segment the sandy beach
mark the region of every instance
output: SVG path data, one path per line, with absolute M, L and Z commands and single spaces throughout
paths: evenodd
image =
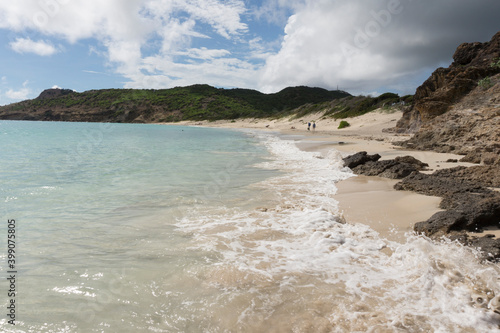
M 463 156 L 427 151 L 406 150 L 394 145 L 393 142 L 406 140 L 410 136 L 383 132 L 383 129 L 394 127 L 402 115 L 401 111 L 386 112 L 380 109 L 358 117 L 346 119 L 351 126 L 338 130 L 340 121 L 323 117 L 321 113 L 313 114 L 300 118 L 223 120 L 211 122 L 207 121 L 186 121 L 175 124 L 183 125 L 228 128 L 247 128 L 278 132 L 285 138 L 294 140 L 299 148 L 308 151 L 315 151 L 325 154 L 332 148 L 339 150 L 345 156 L 361 151 L 366 151 L 370 154 L 378 153 L 382 156 L 381 160 L 410 155 L 430 165 L 426 172 L 431 173 L 436 170 L 460 165 L 469 166 L 474 164 L 461 162 L 455 163 L 445 162 L 450 159 L 458 160 Z M 417 193 L 393 190 L 393 185 L 398 181 L 379 177 L 358 176 L 336 183 L 338 190 L 335 198 L 339 201 L 339 209 L 349 223 L 362 223 L 368 225 L 385 237 L 392 240 L 403 240 L 405 232 L 411 231 L 416 222 L 424 221 L 440 210 L 439 205 L 441 198 L 421 195 Z M 316 122 L 316 130 L 307 130 L 309 122 Z M 487 233 L 500 237 L 500 230 L 488 230 Z M 473 235 L 480 236 L 483 234 L 479 233 Z

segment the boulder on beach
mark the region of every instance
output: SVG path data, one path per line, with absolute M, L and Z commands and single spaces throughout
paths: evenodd
M 409 175 L 415 171 L 423 170 L 429 165 L 418 160 L 411 156 L 396 157 L 395 159 L 379 161 L 381 156 L 379 154 L 369 155 L 364 151 L 344 158 L 344 165 L 352 169 L 354 173 L 369 176 L 379 176 L 392 179 L 401 179 Z

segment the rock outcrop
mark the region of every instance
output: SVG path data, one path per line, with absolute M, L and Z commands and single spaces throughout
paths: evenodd
M 500 260 L 500 239 L 496 239 L 490 236 L 478 237 L 471 236 L 466 232 L 479 232 L 488 227 L 500 227 L 500 193 L 490 188 L 500 188 L 500 166 L 494 165 L 485 165 L 466 168 L 461 166 L 453 168 L 438 170 L 431 174 L 425 174 L 418 171 L 425 169 L 427 165 L 410 156 L 398 157 L 392 160 L 385 160 L 379 161 L 380 155 L 368 155 L 365 151 L 344 158 L 345 166 L 351 165 L 354 173 L 371 176 L 378 176 L 395 179 L 403 179 L 393 187 L 397 190 L 411 191 L 426 195 L 441 197 L 440 208 L 445 210 L 432 215 L 427 221 L 419 222 L 414 225 L 414 230 L 433 238 L 438 239 L 443 236 L 458 240 L 464 244 L 481 248 L 483 252 L 483 258 L 489 260 Z
M 435 118 L 430 123 L 423 125 L 417 133 L 409 140 L 400 144 L 404 147 L 423 150 L 433 150 L 438 152 L 453 153 L 465 156 L 463 161 L 488 164 L 499 164 L 500 148 L 500 73 L 492 79 L 497 83 L 485 92 L 482 87 L 477 87 L 450 111 Z
M 429 175 L 415 172 L 395 185 L 395 189 L 400 190 L 412 191 L 427 195 L 443 197 L 439 207 L 449 211 L 438 213 L 426 222 L 418 223 L 415 227 L 416 231 L 424 232 L 429 235 L 433 235 L 437 232 L 441 232 L 445 234 L 453 230 L 459 230 L 476 231 L 489 226 L 497 226 L 500 221 L 500 193 L 483 186 L 492 184 L 480 179 L 472 179 L 466 175 L 461 176 L 458 172 L 442 172 L 442 170 Z M 448 224 L 452 219 L 455 222 Z
M 47 89 L 43 91 L 40 94 L 36 99 L 41 100 L 55 98 L 73 93 L 74 91 L 69 89 L 65 89 L 53 88 L 51 89 Z
M 464 43 L 459 46 L 453 56 L 454 62 L 447 68 L 438 68 L 432 74 L 420 87 L 418 87 L 414 96 L 414 105 L 412 109 L 408 110 L 404 116 L 399 122 L 396 127 L 399 131 L 413 131 L 419 129 L 420 125 L 427 123 L 436 117 L 450 110 L 454 105 L 475 88 L 480 80 L 500 73 L 500 68 L 492 65 L 498 61 L 500 57 L 500 32 L 496 33 L 490 42 L 482 43 Z
M 466 161 L 490 164 L 500 163 L 500 31 L 487 43 L 465 43 L 459 46 L 453 56 L 454 62 L 447 68 L 439 68 L 416 90 L 413 107 L 406 111 L 397 125 L 392 131 L 399 132 L 416 133 L 411 139 L 400 144 L 405 147 L 423 150 L 432 150 L 440 152 L 450 152 L 466 156 Z
M 359 165 L 365 164 L 367 162 L 373 162 L 377 161 L 382 157 L 378 154 L 370 155 L 368 155 L 366 151 L 364 151 L 348 156 L 343 159 L 344 163 L 345 166 L 351 169 L 353 169 Z
M 370 176 L 378 176 L 386 178 L 395 179 L 401 179 L 409 175 L 413 172 L 425 169 L 428 165 L 419 161 L 414 158 L 410 156 L 405 156 L 403 157 L 397 157 L 393 160 L 386 160 L 374 162 L 367 163 L 359 166 L 354 169 L 355 173 Z
M 459 154 L 466 156 L 461 160 L 483 164 L 475 167 L 459 167 L 437 171 L 432 174 L 425 174 L 418 171 L 426 166 L 406 157 L 394 160 L 384 161 L 374 160 L 365 153 L 353 159 L 348 157 L 344 160 L 351 163 L 354 173 L 402 179 L 395 187 L 398 190 L 414 191 L 422 194 L 443 197 L 439 207 L 445 210 L 435 214 L 426 221 L 415 223 L 414 230 L 436 239 L 445 236 L 482 249 L 484 259 L 496 261 L 500 261 L 500 240 L 488 235 L 480 238 L 473 236 L 474 232 L 482 231 L 489 227 L 500 228 L 500 131 L 500 31 L 493 36 L 490 42 L 482 43 L 465 43 L 459 46 L 453 56 L 453 63 L 447 68 L 439 68 L 416 90 L 413 106 L 405 111 L 393 132 L 414 134 L 410 139 L 399 144 L 406 148 Z
M 467 245 L 481 248 L 483 252 L 483 258 L 490 260 L 500 260 L 500 240 L 487 236 L 481 238 L 470 236 L 466 232 L 479 232 L 488 227 L 500 228 L 500 193 L 489 189 L 485 186 L 499 187 L 500 167 L 486 166 L 481 166 L 472 171 L 462 167 L 437 171 L 430 175 L 415 172 L 395 185 L 396 190 L 408 190 L 427 195 L 443 197 L 439 207 L 446 210 L 439 212 L 430 217 L 427 221 L 419 222 L 414 225 L 414 230 L 434 238 L 445 236 L 458 240 Z M 487 179 L 490 172 L 498 176 L 492 179 Z
M 369 176 L 379 176 L 392 179 L 401 179 L 409 175 L 413 172 L 425 169 L 428 165 L 418 160 L 411 156 L 396 157 L 395 159 L 378 161 L 382 157 L 378 154 L 370 155 L 363 151 L 344 158 L 344 165 L 352 169 L 354 173 Z

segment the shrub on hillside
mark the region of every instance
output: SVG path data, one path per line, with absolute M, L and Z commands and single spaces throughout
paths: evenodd
M 478 82 L 478 86 L 485 90 L 486 90 L 493 86 L 493 82 L 492 84 L 490 77 L 485 77 L 487 78 L 484 78 Z
M 344 127 L 348 127 L 351 125 L 346 121 L 342 120 L 339 125 L 338 128 L 339 129 L 346 128 Z

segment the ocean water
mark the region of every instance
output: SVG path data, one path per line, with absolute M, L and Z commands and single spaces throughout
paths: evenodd
M 326 156 L 298 150 L 293 141 L 268 133 L 174 126 L 1 121 L 0 126 L 0 212 L 5 225 L 0 234 L 1 303 L 5 314 L 0 315 L 0 331 L 5 332 L 489 332 L 500 331 L 500 292 L 500 265 L 478 263 L 475 251 L 451 242 L 434 243 L 424 237 L 408 234 L 402 243 L 386 240 L 365 225 L 345 222 L 335 200 L 336 182 L 352 176 L 350 170 L 343 168 L 340 153 L 333 150 Z M 9 296 L 8 235 L 7 220 L 16 220 L 15 297 Z M 8 321 L 10 299 L 15 299 L 15 326 Z

